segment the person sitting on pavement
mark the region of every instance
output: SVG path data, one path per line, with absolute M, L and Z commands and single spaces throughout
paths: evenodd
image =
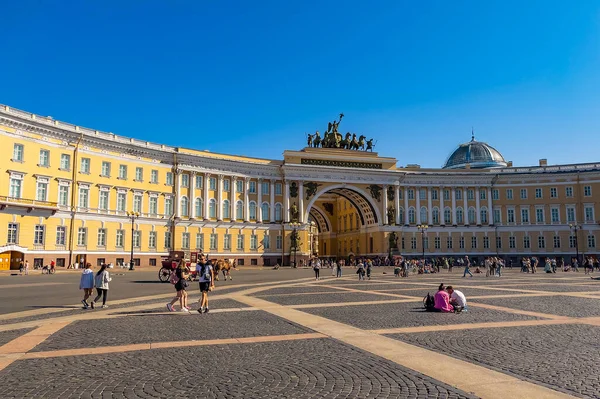
M 450 305 L 450 298 L 449 294 L 445 291 L 445 287 L 442 282 L 439 287 L 437 292 L 434 297 L 434 311 L 437 312 L 446 312 L 444 313 L 454 312 L 454 309 L 452 305 Z
M 454 309 L 455 313 L 459 313 L 467 310 L 467 301 L 465 296 L 462 292 L 458 290 L 454 290 L 452 286 L 447 286 L 446 290 L 450 297 L 450 304 Z

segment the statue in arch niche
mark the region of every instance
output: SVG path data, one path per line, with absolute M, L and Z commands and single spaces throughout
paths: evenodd
M 382 187 L 374 184 L 367 187 L 369 188 L 372 198 L 378 201 L 380 201 L 381 197 L 381 193 Z
M 397 232 L 391 232 L 388 237 L 389 245 L 390 250 L 397 250 L 398 248 L 398 237 L 396 233 Z
M 295 204 L 297 203 L 293 203 L 289 210 L 290 212 L 290 218 L 291 222 L 298 222 L 299 220 L 299 213 L 298 206 Z
M 387 210 L 388 224 L 390 225 L 394 225 L 395 223 L 395 215 L 396 213 L 394 207 L 389 207 Z
M 298 186 L 296 182 L 292 182 L 289 189 L 289 194 L 291 198 L 296 198 L 298 195 Z

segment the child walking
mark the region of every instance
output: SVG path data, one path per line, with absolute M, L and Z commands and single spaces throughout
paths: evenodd
M 97 273 L 95 277 L 95 284 L 97 292 L 97 296 L 95 298 L 91 303 L 91 308 L 94 309 L 96 303 L 102 296 L 102 308 L 108 307 L 106 304 L 107 297 L 109 286 L 108 284 L 111 280 L 106 264 L 103 264 L 100 269 Z
M 89 305 L 86 300 L 92 295 L 94 284 L 94 277 L 91 263 L 87 263 L 85 268 L 82 273 L 80 281 L 80 286 L 79 288 L 84 290 L 84 297 L 82 301 L 83 307 L 84 309 L 88 309 Z

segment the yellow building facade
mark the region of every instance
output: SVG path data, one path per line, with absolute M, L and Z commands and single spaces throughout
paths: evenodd
M 599 226 L 597 222 L 600 164 L 547 165 L 543 159 L 536 167 L 512 167 L 493 148 L 473 140 L 460 146 L 442 169 L 425 169 L 415 165 L 398 168 L 396 159 L 381 157 L 375 152 L 309 147 L 296 151 L 285 151 L 282 161 L 219 154 L 152 143 L 76 126 L 0 105 L 0 134 L 3 140 L 0 183 L 0 269 L 18 268 L 20 261 L 28 260 L 31 265 L 48 265 L 53 259 L 59 267 L 81 262 L 129 263 L 132 251 L 135 265 L 156 266 L 170 251 L 203 252 L 214 258 L 234 258 L 239 265 L 287 265 L 316 256 L 327 257 L 407 255 L 416 256 L 500 255 L 512 259 L 525 255 L 574 257 L 576 253 L 596 255 Z M 300 240 L 293 242 L 294 231 Z

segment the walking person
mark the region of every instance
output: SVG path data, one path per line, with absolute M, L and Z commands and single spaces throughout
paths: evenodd
M 22 275 L 24 270 L 24 263 L 22 260 L 19 265 L 19 269 L 20 275 Z
M 201 293 L 200 306 L 198 310 L 197 310 L 200 314 L 209 312 L 209 308 L 208 293 L 214 289 L 214 271 L 212 266 L 205 258 L 203 254 L 198 261 L 196 268 L 197 274 L 199 277 L 199 288 Z
M 358 265 L 358 268 L 356 273 L 358 274 L 359 280 L 364 280 L 365 271 L 364 270 L 364 266 L 362 262 L 361 261 Z
M 103 263 L 100 269 L 97 273 L 94 280 L 97 293 L 97 295 L 90 304 L 92 309 L 96 308 L 95 307 L 95 303 L 102 297 L 102 308 L 107 308 L 106 301 L 109 287 L 109 283 L 111 280 L 109 273 L 107 269 L 108 265 Z
M 465 259 L 464 263 L 465 267 L 464 269 L 463 278 L 468 274 L 471 276 L 469 277 L 473 277 L 473 275 L 470 270 L 471 263 L 469 257 L 465 255 Z
M 173 306 L 178 300 L 180 303 L 180 312 L 188 312 L 189 308 L 187 305 L 187 295 L 186 288 L 188 284 L 186 280 L 185 269 L 185 263 L 183 259 L 181 259 L 178 266 L 172 273 L 170 281 L 175 287 L 177 294 L 175 298 L 173 298 L 171 302 L 167 304 L 167 309 L 171 312 L 175 311 Z
M 336 269 L 336 277 L 340 278 L 341 276 L 342 278 L 342 267 L 341 262 L 339 263 L 335 261 L 334 262 L 334 266 Z
M 313 269 L 315 273 L 315 279 L 318 280 L 320 279 L 320 273 L 321 263 L 319 259 L 318 258 L 314 261 L 313 268 Z
M 91 263 L 87 263 L 85 268 L 82 273 L 80 281 L 80 289 L 84 290 L 84 297 L 81 301 L 84 309 L 88 309 L 89 305 L 87 300 L 92 294 L 94 286 L 94 277 Z
M 372 267 L 372 263 L 369 259 L 369 261 L 367 261 L 366 270 L 366 274 L 369 281 L 371 278 Z
M 25 275 L 28 275 L 29 273 L 29 263 L 26 259 L 25 264 Z

